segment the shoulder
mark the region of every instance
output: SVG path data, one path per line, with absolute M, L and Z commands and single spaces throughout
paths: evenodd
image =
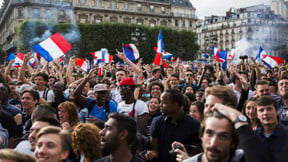
M 183 161 L 184 162 L 198 162 L 199 160 L 198 159 L 202 157 L 203 153 L 198 153 L 200 154 L 194 155 L 194 156 Z
M 190 125 L 199 125 L 200 127 L 200 122 L 195 119 L 192 117 L 186 114 L 185 113 L 183 120 L 184 123 Z
M 100 159 L 93 161 L 96 162 L 110 162 L 110 155 L 109 155 L 107 156 L 106 156 Z
M 133 156 L 130 162 L 145 162 L 145 161 L 141 159 L 136 156 Z

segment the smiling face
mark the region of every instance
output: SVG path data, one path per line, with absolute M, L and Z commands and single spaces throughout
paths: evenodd
M 31 114 L 35 108 L 38 101 L 36 99 L 35 101 L 33 97 L 29 92 L 25 92 L 22 96 L 21 101 L 22 106 L 25 112 L 29 114 Z
M 50 125 L 49 124 L 49 123 L 39 121 L 35 121 L 31 127 L 30 129 L 30 133 L 28 139 L 31 147 L 31 151 L 34 151 L 35 149 L 36 142 L 36 138 L 40 129 L 45 127 Z
M 250 120 L 253 120 L 257 118 L 256 106 L 257 106 L 255 101 L 249 101 L 246 106 L 245 109 L 245 113 Z
M 287 98 L 288 96 L 288 79 L 281 79 L 278 83 L 278 89 L 280 96 L 285 97 L 283 98 Z
M 149 112 L 152 113 L 158 111 L 160 108 L 160 104 L 158 99 L 156 98 L 151 98 L 149 102 L 148 109 L 149 107 Z
M 228 160 L 230 156 L 230 151 L 232 147 L 232 129 L 230 124 L 228 120 L 224 118 L 223 119 L 219 119 L 214 117 L 210 117 L 206 119 L 205 124 L 205 128 L 203 134 L 201 138 L 202 142 L 202 146 L 204 151 L 204 159 L 205 157 L 207 161 L 215 162 L 224 161 L 228 161 Z
M 37 141 L 35 153 L 35 156 L 37 160 L 37 162 L 60 162 L 68 157 L 69 153 L 68 152 L 64 152 L 62 151 L 61 140 L 60 136 L 57 134 L 44 134 L 46 135 L 42 135 Z

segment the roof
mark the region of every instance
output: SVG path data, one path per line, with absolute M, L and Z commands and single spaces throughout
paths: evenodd
M 189 7 L 194 8 L 192 4 L 189 0 L 148 0 L 151 1 L 158 2 L 171 3 L 172 6 L 176 6 Z

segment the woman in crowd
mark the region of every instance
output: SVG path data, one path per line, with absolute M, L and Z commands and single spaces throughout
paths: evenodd
M 189 111 L 189 115 L 200 122 L 201 123 L 204 117 L 203 110 L 204 112 L 204 106 L 203 102 L 199 101 L 194 101 L 193 103 L 192 101 Z
M 100 140 L 101 140 L 99 132 L 100 132 L 100 129 L 98 127 L 91 123 L 81 123 L 75 127 L 72 133 L 72 144 L 74 151 L 76 154 L 80 154 L 81 158 L 80 159 L 81 162 L 92 162 L 102 157 L 101 153 L 100 144 Z
M 73 130 L 74 128 L 79 122 L 78 114 L 76 105 L 72 102 L 68 101 L 64 101 L 66 102 L 62 102 L 58 107 L 58 110 L 59 120 L 63 128 L 67 130 Z
M 253 130 L 257 129 L 258 128 L 260 123 L 258 118 L 257 117 L 256 106 L 256 102 L 257 98 L 255 97 L 253 97 L 251 98 L 246 101 L 244 105 L 243 114 L 247 116 L 249 124 L 250 124 Z

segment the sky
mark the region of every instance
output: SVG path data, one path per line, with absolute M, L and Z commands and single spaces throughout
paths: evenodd
M 192 4 L 196 9 L 196 14 L 198 17 L 199 18 L 203 19 L 205 15 L 206 16 L 216 15 L 219 16 L 224 16 L 226 12 L 227 11 L 231 8 L 237 8 L 246 7 L 254 5 L 262 4 L 266 4 L 270 5 L 270 4 L 272 0 L 190 0 Z

